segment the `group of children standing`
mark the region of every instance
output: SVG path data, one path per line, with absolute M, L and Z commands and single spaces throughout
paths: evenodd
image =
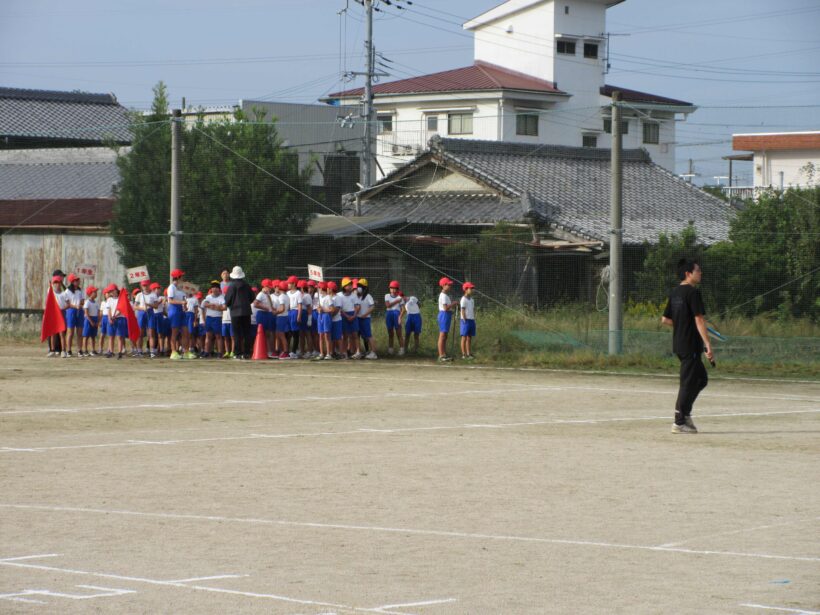
M 253 291 L 257 293 L 252 304 L 252 335 L 259 328 L 265 336 L 269 359 L 378 359 L 371 320 L 377 303 L 365 278 L 344 278 L 340 281 L 316 282 L 291 276 L 285 280 L 265 279 Z M 144 280 L 128 297 L 140 330 L 139 342 L 132 343 L 132 356 L 168 357 L 173 360 L 218 357 L 236 359 L 230 313 L 224 295 L 228 282 L 228 270 L 222 272 L 222 280 L 211 280 L 207 294 L 199 292 L 186 295 L 181 289 L 184 271 L 174 270 L 168 287 L 163 290 L 159 283 Z M 49 356 L 72 357 L 75 338 L 79 357 L 98 356 L 122 358 L 126 354 L 127 320 L 119 308 L 120 289 L 113 283 L 105 287 L 98 303 L 99 289 L 93 286 L 81 289 L 79 276 L 53 275 L 52 285 L 57 302 L 65 317 L 67 330 L 49 340 Z M 414 352 L 418 352 L 422 323 L 420 300 L 415 296 L 405 296 L 398 281 L 391 281 L 384 299 L 385 321 L 388 334 L 387 354 L 407 355 L 412 335 Z M 472 339 L 476 334 L 473 283 L 463 283 L 464 296 L 456 302 L 450 296 L 454 282 L 446 277 L 438 281 L 441 291 L 438 301 L 438 361 L 452 361 L 446 351 L 454 310 L 460 309 L 461 358 L 472 360 Z

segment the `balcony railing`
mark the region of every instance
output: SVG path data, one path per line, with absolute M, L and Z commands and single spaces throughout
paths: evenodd
M 382 156 L 391 157 L 403 157 L 410 158 L 415 156 L 426 149 L 428 140 L 436 133 L 423 131 L 407 131 L 403 130 L 380 133 L 377 137 L 377 154 Z

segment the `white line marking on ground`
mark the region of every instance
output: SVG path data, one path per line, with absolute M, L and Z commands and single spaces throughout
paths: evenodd
M 418 606 L 427 606 L 457 602 L 458 600 L 454 598 L 447 599 L 443 599 L 422 601 L 397 604 L 384 605 L 373 609 L 374 612 L 383 612 L 387 609 L 391 609 L 404 608 Z
M 0 559 L 0 563 L 4 562 L 19 561 L 31 559 L 36 559 L 57 557 L 61 557 L 61 554 L 38 554 L 36 555 L 31 555 L 18 557 L 4 558 Z
M 48 451 L 75 450 L 102 448 L 117 448 L 135 446 L 145 446 L 238 441 L 260 439 L 280 439 L 370 434 L 386 434 L 492 428 L 499 429 L 553 425 L 589 425 L 622 422 L 670 420 L 669 416 L 654 415 L 641 417 L 588 418 L 570 419 L 553 419 L 534 421 L 491 424 L 476 424 L 470 423 L 451 425 L 386 428 L 362 428 L 333 432 L 314 432 L 275 434 L 262 434 L 256 433 L 233 436 L 217 436 L 204 438 L 182 439 L 157 441 L 133 440 L 105 443 L 16 448 L 6 447 L 0 448 L 0 453 L 25 452 L 32 452 L 36 453 Z M 776 416 L 783 415 L 820 413 L 820 407 L 803 410 L 738 413 L 698 414 L 699 417 L 715 418 L 728 417 Z
M 61 512 L 118 515 L 162 519 L 227 522 L 276 526 L 363 531 L 378 533 L 411 534 L 415 535 L 486 540 L 596 547 L 602 548 L 703 555 L 813 562 L 820 562 L 820 557 L 779 555 L 775 554 L 691 549 L 606 542 L 507 535 L 503 535 L 409 528 L 399 528 L 365 525 L 335 524 L 270 519 L 172 513 L 143 512 L 112 509 L 97 509 L 91 508 L 38 505 L 4 504 L 0 503 L 0 508 L 54 512 Z M 8 565 L 26 565 L 9 562 Z M 7 564 L 0 559 L 0 565 Z
M 18 602 L 37 604 L 48 604 L 44 601 L 36 600 L 24 598 L 22 596 L 30 595 L 34 592 L 27 590 L 23 592 L 12 593 L 6 594 L 0 594 L 0 599 Z
M 191 582 L 209 580 L 241 578 L 249 577 L 251 575 L 240 575 L 231 574 L 227 575 L 217 575 L 211 576 L 197 577 L 182 579 L 171 580 L 168 582 L 182 584 Z
M 273 594 L 267 594 L 188 584 L 179 582 L 105 573 L 58 567 L 23 563 L 4 560 L 0 560 L 0 566 L 5 566 L 52 572 L 60 572 L 68 574 L 110 579 L 155 585 L 216 593 L 228 594 L 256 598 L 262 598 L 297 604 L 327 607 L 357 612 L 376 612 L 370 609 L 319 601 L 306 600 Z M 408 615 L 405 613 L 384 610 L 379 612 L 391 615 Z
M 795 525 L 812 521 L 820 520 L 820 517 L 813 517 L 802 519 L 779 523 L 764 525 L 753 527 L 715 533 L 692 537 L 682 541 L 662 544 L 660 547 L 676 547 L 690 542 L 717 537 L 768 529 Z
M 784 607 L 769 606 L 757 604 L 745 603 L 738 606 L 766 610 L 771 610 L 799 615 L 820 615 L 820 611 L 807 610 Z

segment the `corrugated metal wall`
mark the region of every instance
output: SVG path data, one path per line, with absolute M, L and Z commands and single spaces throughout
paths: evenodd
M 97 288 L 114 281 L 121 285 L 125 283 L 125 270 L 120 263 L 116 244 L 110 236 L 91 234 L 11 234 L 2 237 L 2 255 L 0 259 L 0 308 L 33 309 L 42 309 L 44 296 L 49 284 L 52 271 L 59 268 L 68 274 L 81 264 L 97 265 L 97 273 L 94 279 L 85 281 L 84 286 L 92 282 Z

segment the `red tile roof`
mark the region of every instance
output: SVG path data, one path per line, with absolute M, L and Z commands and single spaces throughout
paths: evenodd
M 106 198 L 81 198 L 77 199 L 7 200 L 0 200 L 0 228 L 63 227 L 90 226 L 105 227 L 112 220 L 114 199 Z
M 384 94 L 409 94 L 434 92 L 506 90 L 518 90 L 565 94 L 551 82 L 537 78 L 478 60 L 474 65 L 456 69 L 375 85 L 373 89 L 375 95 Z M 363 94 L 363 87 L 327 95 L 327 99 L 359 97 Z
M 820 131 L 811 131 L 813 132 L 791 133 L 733 134 L 733 150 L 739 150 L 758 151 L 769 150 L 820 149 Z
M 653 94 L 610 85 L 604 85 L 600 90 L 600 94 L 604 96 L 611 97 L 613 91 L 620 91 L 622 101 L 627 102 L 645 103 L 680 106 L 694 106 L 691 102 L 684 101 Z

